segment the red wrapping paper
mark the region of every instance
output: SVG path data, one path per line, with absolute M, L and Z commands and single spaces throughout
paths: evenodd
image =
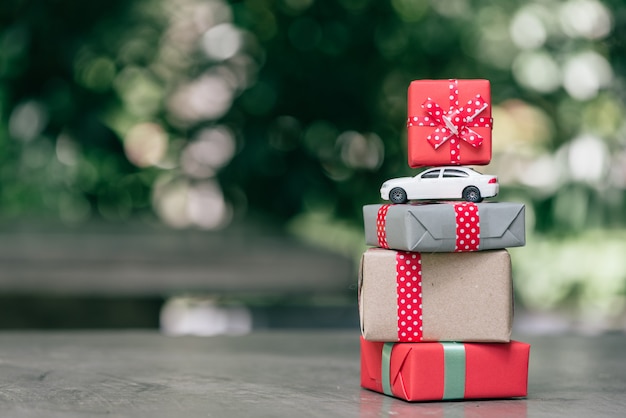
M 512 340 L 510 343 L 464 343 L 465 353 L 464 382 L 451 382 L 464 385 L 464 395 L 447 399 L 461 399 L 526 397 L 527 393 L 528 367 L 530 345 Z M 443 344 L 437 343 L 394 343 L 392 349 L 388 366 L 389 374 L 386 378 L 391 388 L 389 395 L 410 401 L 430 401 L 443 399 L 446 385 L 446 367 Z M 384 393 L 383 358 L 383 342 L 370 342 L 361 337 L 361 386 L 377 392 Z
M 411 83 L 408 90 L 408 116 L 407 120 L 408 136 L 408 164 L 412 167 L 452 165 L 485 165 L 490 162 L 492 154 L 492 126 L 490 84 L 488 80 L 454 80 L 416 80 Z

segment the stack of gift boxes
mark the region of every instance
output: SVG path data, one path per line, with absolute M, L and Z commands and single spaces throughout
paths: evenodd
M 361 385 L 365 388 L 410 401 L 526 397 L 529 353 L 529 344 L 511 340 L 513 301 L 511 261 L 506 248 L 525 245 L 524 205 L 518 203 L 451 200 L 368 205 L 363 208 L 366 242 L 373 247 L 366 250 L 362 257 L 359 278 L 359 304 L 361 328 Z M 411 83 L 408 93 L 408 150 L 410 167 L 436 166 L 485 165 L 491 161 L 491 126 L 490 83 L 486 80 L 419 80 Z

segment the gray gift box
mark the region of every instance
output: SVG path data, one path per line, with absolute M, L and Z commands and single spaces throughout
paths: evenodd
M 454 207 L 455 202 L 444 203 L 406 204 L 389 205 L 384 224 L 384 230 L 388 249 L 423 252 L 454 252 L 456 240 L 456 215 Z M 502 202 L 477 203 L 480 227 L 479 250 L 500 249 L 525 245 L 525 207 L 522 203 Z M 363 206 L 366 245 L 379 246 L 377 226 L 378 212 L 382 205 L 376 204 Z

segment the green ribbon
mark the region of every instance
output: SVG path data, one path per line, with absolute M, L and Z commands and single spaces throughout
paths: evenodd
M 441 342 L 444 349 L 444 387 L 443 400 L 456 399 L 463 399 L 465 394 L 465 347 L 463 343 L 449 342 Z
M 444 350 L 444 391 L 442 400 L 459 399 L 463 399 L 465 394 L 465 347 L 463 343 L 449 342 L 440 342 Z M 382 350 L 382 359 L 381 372 L 383 393 L 390 396 L 395 396 L 392 391 L 390 366 L 392 350 L 395 343 L 384 343 Z
M 395 343 L 384 343 L 382 351 L 382 381 L 383 393 L 390 396 L 394 396 L 392 392 L 390 366 L 392 349 Z

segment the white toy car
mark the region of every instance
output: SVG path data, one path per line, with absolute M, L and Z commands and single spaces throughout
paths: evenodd
M 428 169 L 413 177 L 406 177 L 391 179 L 383 183 L 380 191 L 382 200 L 389 200 L 393 203 L 400 204 L 405 203 L 409 200 L 420 199 L 462 199 L 473 203 L 481 202 L 483 198 L 496 196 L 499 190 L 499 186 L 496 175 L 484 175 L 468 167 L 453 166 Z

